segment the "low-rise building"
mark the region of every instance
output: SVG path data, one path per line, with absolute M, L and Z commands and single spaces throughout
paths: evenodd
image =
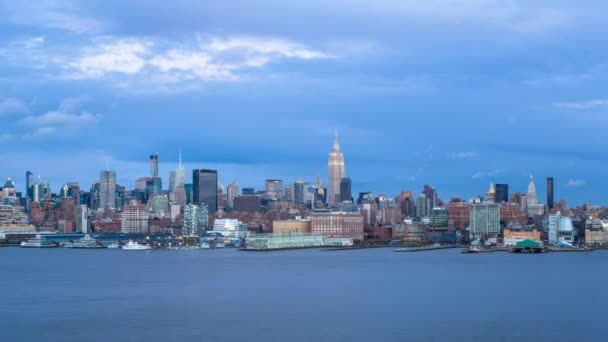
M 503 243 L 504 246 L 516 246 L 517 243 L 526 240 L 541 241 L 540 233 L 537 229 L 531 230 L 518 230 L 514 229 L 506 228 L 503 233 L 504 234 Z
M 294 234 L 292 233 L 301 234 L 311 234 L 311 221 L 309 217 L 304 219 L 297 217 L 293 220 L 274 220 L 272 224 L 272 230 L 274 235 L 283 234 Z
M 315 235 L 319 235 L 326 237 L 351 238 L 356 241 L 362 241 L 364 238 L 364 219 L 363 215 L 359 214 L 340 212 L 323 212 L 321 213 L 313 213 L 311 216 L 311 233 Z

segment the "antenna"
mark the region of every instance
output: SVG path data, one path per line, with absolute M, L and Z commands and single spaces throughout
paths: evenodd
M 182 156 L 181 145 L 179 148 L 179 167 L 183 166 L 182 165 Z

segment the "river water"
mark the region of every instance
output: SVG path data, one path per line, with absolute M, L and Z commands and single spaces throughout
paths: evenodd
M 608 295 L 608 251 L 597 251 L 586 253 L 551 253 L 536 255 L 520 255 L 501 253 L 466 255 L 455 249 L 410 253 L 395 253 L 391 248 L 342 251 L 298 250 L 274 252 L 243 252 L 232 249 L 214 250 L 163 250 L 141 251 L 0 248 L 0 341 L 322 341 L 606 341 L 608 337 Z

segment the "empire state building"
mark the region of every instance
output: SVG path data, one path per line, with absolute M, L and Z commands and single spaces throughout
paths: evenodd
M 342 179 L 345 175 L 345 167 L 344 158 L 339 146 L 337 132 L 335 133 L 333 149 L 329 154 L 328 163 L 328 203 L 332 205 L 340 202 L 339 198 L 340 190 L 340 183 Z

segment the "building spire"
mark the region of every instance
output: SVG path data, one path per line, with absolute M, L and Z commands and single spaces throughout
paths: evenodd
M 336 150 L 340 150 L 338 139 L 338 134 L 337 129 L 335 129 L 334 142 L 333 149 Z
M 182 165 L 182 156 L 181 145 L 179 148 L 179 166 L 181 169 Z

